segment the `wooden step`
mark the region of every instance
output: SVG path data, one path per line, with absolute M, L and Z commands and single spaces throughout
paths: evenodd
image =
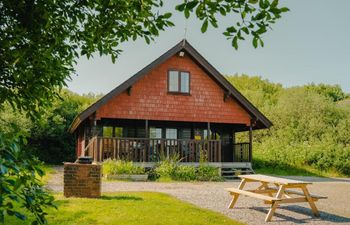
M 239 177 L 237 176 L 221 176 L 226 180 L 232 180 L 239 179 Z
M 242 175 L 255 174 L 254 170 L 249 166 L 245 167 L 240 167 L 236 168 L 232 167 L 227 167 L 221 168 L 221 176 L 226 180 L 232 180 L 240 178 L 237 176 Z

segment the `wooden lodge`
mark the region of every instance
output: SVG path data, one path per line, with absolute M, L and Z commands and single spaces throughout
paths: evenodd
M 100 162 L 108 158 L 134 161 L 146 166 L 152 166 L 162 157 L 167 157 L 175 153 L 179 154 L 182 163 L 198 164 L 201 159 L 205 159 L 210 164 L 220 167 L 234 168 L 251 167 L 252 155 L 252 130 L 268 128 L 273 124 L 234 87 L 185 40 L 183 40 L 147 66 L 82 112 L 76 117 L 71 126 L 70 132 L 76 134 L 77 139 L 76 148 L 77 157 L 82 156 L 92 156 L 95 161 Z M 237 132 L 246 132 L 249 141 L 242 143 L 238 143 L 235 138 Z

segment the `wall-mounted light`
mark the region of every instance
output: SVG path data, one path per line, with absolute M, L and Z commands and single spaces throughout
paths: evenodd
M 129 88 L 128 86 L 127 92 L 130 97 L 132 90 L 132 86 L 130 86 Z
M 226 102 L 229 96 L 229 93 L 228 92 L 224 92 L 223 99 L 224 102 Z
M 184 57 L 185 53 L 184 51 L 180 51 L 179 54 L 180 57 Z

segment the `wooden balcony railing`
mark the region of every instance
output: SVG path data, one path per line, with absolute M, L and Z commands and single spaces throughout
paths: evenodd
M 234 144 L 234 157 L 233 161 L 236 162 L 251 162 L 251 160 L 250 143 L 246 142 L 248 143 L 238 143 Z
M 209 162 L 221 162 L 221 140 L 204 140 L 182 139 L 171 139 L 149 138 L 123 138 L 101 137 L 93 137 L 85 148 L 84 155 L 93 157 L 94 161 L 100 162 L 108 158 L 125 160 L 137 162 L 158 162 L 162 157 L 166 158 L 174 154 L 178 154 L 182 162 L 199 162 L 201 154 L 205 154 L 202 156 Z

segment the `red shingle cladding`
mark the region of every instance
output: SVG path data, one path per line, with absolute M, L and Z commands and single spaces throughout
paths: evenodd
M 96 111 L 96 118 L 112 118 L 135 119 L 162 120 L 200 122 L 233 123 L 250 124 L 250 116 L 236 101 L 230 98 L 223 102 L 224 90 L 213 80 L 189 57 L 179 57 L 175 55 L 147 74 L 134 84 L 132 89 L 130 97 L 126 91 L 114 97 L 108 102 Z M 190 96 L 169 94 L 167 92 L 167 73 L 169 69 L 174 69 L 190 71 Z

